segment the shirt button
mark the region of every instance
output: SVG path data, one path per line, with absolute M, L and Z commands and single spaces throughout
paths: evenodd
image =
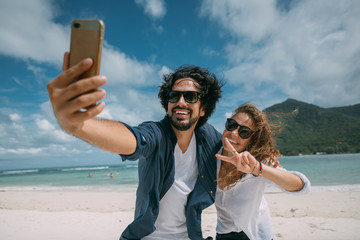
M 204 178 L 203 174 L 201 177 L 202 178 Z
M 210 194 L 213 194 L 213 191 L 210 191 Z

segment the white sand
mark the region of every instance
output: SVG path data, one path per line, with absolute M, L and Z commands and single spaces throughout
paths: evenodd
M 125 227 L 132 221 L 135 202 L 135 190 L 118 192 L 96 191 L 90 189 L 86 191 L 13 191 L 9 190 L 0 192 L 0 239 L 8 240 L 29 239 L 49 239 L 53 240 L 74 239 L 94 240 L 105 239 L 118 239 Z M 332 192 L 314 191 L 308 195 L 297 196 L 281 193 L 265 194 L 271 208 L 274 232 L 274 239 L 298 240 L 305 239 L 312 239 L 317 240 L 328 239 L 359 239 L 360 233 L 360 190 L 348 190 L 339 192 Z M 205 210 L 202 219 L 204 236 L 215 236 L 216 216 L 216 209 L 212 206 Z

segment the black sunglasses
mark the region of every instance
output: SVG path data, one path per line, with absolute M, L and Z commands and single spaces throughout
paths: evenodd
M 240 127 L 238 131 L 239 136 L 243 139 L 248 139 L 252 134 L 256 132 L 257 131 L 252 131 L 249 127 L 245 126 L 243 126 L 237 123 L 234 119 L 230 118 L 229 118 L 226 120 L 225 127 L 228 131 L 232 131 L 238 128 L 239 125 Z
M 168 94 L 168 100 L 170 103 L 174 103 L 178 102 L 181 97 L 182 94 L 184 98 L 187 103 L 196 103 L 200 97 L 201 94 L 199 92 L 193 91 L 170 91 Z

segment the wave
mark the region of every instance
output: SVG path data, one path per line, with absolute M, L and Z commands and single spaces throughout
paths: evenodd
M 37 169 L 32 169 L 30 170 L 16 170 L 4 171 L 0 173 L 0 175 L 15 175 L 26 174 L 33 173 L 37 173 L 40 171 Z
M 71 192 L 86 192 L 90 191 L 101 192 L 119 192 L 132 191 L 136 191 L 137 185 L 135 184 L 128 184 L 126 185 L 122 185 L 121 187 L 117 186 L 108 186 L 110 185 L 104 186 L 48 186 L 44 185 L 24 186 L 7 186 L 1 187 L 0 185 L 0 192 L 64 192 L 62 191 Z
M 68 191 L 109 191 L 116 192 L 131 191 L 135 191 L 137 187 L 137 184 L 125 184 L 121 185 L 113 185 L 91 186 L 50 186 L 44 185 L 22 186 L 0 186 L 0 192 L 16 192 L 41 191 L 45 192 Z M 324 186 L 314 186 L 311 188 L 311 192 L 360 192 L 360 185 L 356 185 L 346 185 Z M 282 193 L 282 191 L 273 189 L 271 190 L 268 189 L 264 192 L 267 194 L 271 194 Z
M 310 192 L 346 192 L 350 191 L 352 192 L 356 192 L 360 191 L 360 185 L 358 184 L 348 184 L 346 185 L 337 185 L 319 186 L 311 186 L 311 188 Z M 278 188 L 271 186 L 267 186 L 265 189 L 265 193 L 279 193 L 284 192 Z
M 64 172 L 71 171 L 80 171 L 95 170 L 100 170 L 109 169 L 109 166 L 102 166 L 98 167 L 82 167 L 70 168 L 62 169 L 60 170 Z
M 311 191 L 318 192 L 338 192 L 355 191 L 360 191 L 360 185 L 358 184 L 354 184 L 352 185 L 341 185 L 323 186 L 312 186 Z
M 118 169 L 125 168 L 137 168 L 137 165 L 129 164 L 130 165 L 116 166 L 89 166 L 69 167 L 59 167 L 49 168 L 29 169 L 5 170 L 1 171 L 0 172 L 0 176 L 22 175 L 31 174 L 39 174 L 50 173 L 71 172 L 92 171 L 104 170 L 109 169 L 115 169 L 120 168 Z
M 138 166 L 136 165 L 127 165 L 123 168 L 138 168 Z

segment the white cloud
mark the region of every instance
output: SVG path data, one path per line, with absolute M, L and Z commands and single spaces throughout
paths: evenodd
M 128 87 L 127 90 L 120 93 L 115 97 L 119 100 L 117 102 L 113 102 L 107 103 L 104 112 L 105 116 L 111 113 L 112 118 L 126 123 L 132 125 L 136 125 L 142 122 L 152 120 L 158 120 L 162 118 L 165 114 L 165 110 L 163 110 L 157 97 L 157 93 L 147 92 L 139 92 Z
M 158 75 L 159 79 L 162 79 L 163 75 L 166 75 L 174 71 L 166 66 L 164 66 L 159 70 Z
M 21 157 L 22 159 L 35 157 L 53 157 L 74 154 L 79 154 L 92 151 L 92 147 L 86 143 L 67 134 L 61 130 L 53 117 L 49 118 L 45 117 L 46 114 L 20 115 L 19 113 L 12 113 L 7 115 L 0 115 L 0 159 L 11 159 Z M 47 113 L 47 105 L 45 102 L 42 106 L 45 113 Z M 12 109 L 7 109 L 1 108 L 0 112 L 8 112 Z
M 235 86 L 244 87 L 246 91 L 262 101 L 277 98 L 276 94 L 280 94 L 285 97 L 290 97 L 317 104 L 324 107 L 347 105 L 360 102 L 360 69 L 360 30 L 358 26 L 360 19 L 360 1 L 318 1 L 304 0 L 299 2 L 287 11 L 276 10 L 276 1 L 203 1 L 201 15 L 215 21 L 226 31 L 234 37 L 225 48 L 229 64 L 222 67 L 229 83 Z
M 50 81 L 49 77 L 46 76 L 46 70 L 44 68 L 32 65 L 31 63 L 28 63 L 27 69 L 32 72 L 35 77 L 36 82 L 37 82 L 40 86 L 41 82 L 46 82 Z
M 110 108 L 105 108 L 97 117 L 99 118 L 111 120 L 113 119 L 112 115 L 109 109 Z
M 231 112 L 226 112 L 225 114 L 225 118 L 229 118 L 232 117 L 233 113 Z
M 11 114 L 9 116 L 12 121 L 20 121 L 21 120 L 21 116 L 19 114 L 15 113 Z
M 19 148 L 17 149 L 2 149 L 4 153 L 9 153 L 19 155 L 32 154 L 30 155 L 34 154 L 38 154 L 44 150 L 41 148 L 26 148 L 28 149 L 23 148 Z
M 237 0 L 221 1 L 212 0 L 210 1 L 203 1 L 200 13 L 203 16 L 207 16 L 211 19 L 219 23 L 221 27 L 226 29 L 238 38 L 245 37 L 249 38 L 253 41 L 259 41 L 268 34 L 270 34 L 277 17 L 275 7 L 275 0 L 264 0 L 242 1 Z
M 43 62 L 61 65 L 63 53 L 69 49 L 70 29 L 70 25 L 66 26 L 56 23 L 54 20 L 58 11 L 54 1 L 44 0 L 35 0 L 30 2 L 25 0 L 17 0 L 15 1 L 6 1 L 1 4 L 0 13 L 0 30 L 0 54 L 22 59 L 26 61 L 27 65 L 27 69 L 33 72 L 37 81 L 48 80 L 42 67 L 37 66 L 28 60 L 34 60 L 38 62 Z M 148 63 L 138 61 L 134 58 L 132 58 L 105 42 L 103 50 L 101 68 L 101 73 L 107 76 L 110 84 L 124 83 L 134 85 L 153 85 L 158 67 Z M 165 7 L 161 1 L 145 1 L 144 3 L 147 7 L 153 9 L 155 15 L 159 15 L 155 9 Z M 17 78 L 13 78 L 17 83 L 23 87 L 23 83 Z M 8 20 L 13 18 L 13 22 Z
M 7 159 L 18 158 L 20 155 L 22 158 L 45 157 L 67 156 L 70 154 L 79 154 L 91 151 L 93 147 L 74 137 L 67 134 L 63 131 L 58 126 L 50 122 L 53 120 L 46 119 L 40 114 L 35 114 L 28 117 L 23 117 L 16 113 L 14 114 L 10 114 L 9 119 L 11 121 L 0 122 L 0 141 L 1 145 L 0 150 L 0 159 Z
M 56 129 L 53 133 L 49 135 L 48 139 L 52 138 L 53 135 L 55 140 L 56 139 L 57 139 L 61 141 L 62 142 L 67 143 L 71 143 L 75 141 L 75 138 L 74 137 L 69 135 L 62 130 L 58 129 Z
M 36 119 L 36 123 L 39 129 L 45 131 L 51 131 L 55 129 L 54 125 L 50 123 L 47 119 Z
M 210 57 L 215 56 L 219 56 L 219 53 L 210 47 L 207 46 L 202 49 L 202 54 L 206 56 L 212 56 Z
M 61 64 L 61 57 L 66 49 L 68 49 L 70 29 L 54 22 L 53 20 L 56 15 L 56 8 L 53 4 L 53 1 L 43 0 L 25 1 L 15 0 L 13 1 L 2 1 L 0 11 L 0 33 L 0 54 L 23 59 L 30 59 L 41 62 L 46 62 L 59 65 Z
M 57 9 L 55 1 L 47 0 L 36 0 L 32 1 L 20 0 L 2 1 L 0 9 L 0 54 L 22 60 L 26 65 L 28 70 L 33 73 L 39 85 L 48 79 L 42 63 L 50 64 L 61 67 L 63 53 L 69 49 L 70 25 L 63 25 L 55 22 L 56 15 L 62 13 Z M 109 101 L 100 117 L 111 119 L 119 119 L 130 124 L 140 123 L 145 120 L 155 119 L 159 113 L 164 114 L 157 99 L 156 93 L 151 95 L 146 91 L 137 90 L 131 87 L 142 88 L 153 87 L 159 84 L 159 73 L 169 71 L 167 67 L 161 67 L 151 63 L 143 62 L 129 56 L 105 42 L 103 50 L 101 69 L 101 74 L 106 75 L 109 83 L 105 86 Z M 47 156 L 62 156 L 72 154 L 92 153 L 94 147 L 62 131 L 55 118 L 50 102 L 48 101 L 40 105 L 40 112 L 29 116 L 21 116 L 15 113 L 0 116 L 5 121 L 0 121 L 0 159 L 8 159 L 15 158 L 21 154 L 24 158 L 28 155 Z M 164 1 L 145 1 L 143 6 L 147 14 L 157 19 L 164 16 L 166 12 Z M 27 82 L 17 77 L 12 77 L 14 81 L 21 86 L 28 86 Z
M 164 17 L 166 13 L 165 2 L 164 0 L 135 0 L 136 3 L 144 9 L 145 14 L 149 15 L 151 18 L 158 19 Z
M 41 142 L 42 144 L 45 140 L 46 144 L 49 144 L 53 143 L 56 144 L 66 144 L 73 143 L 76 139 L 72 136 L 67 134 L 62 130 L 60 129 L 59 125 L 55 122 L 54 118 L 47 119 L 44 115 L 40 114 L 33 114 L 31 117 L 31 121 L 35 121 L 34 122 L 37 127 L 36 135 L 33 134 L 34 142 L 34 144 L 38 144 Z M 30 132 L 27 134 L 31 134 Z M 33 131 L 33 129 L 30 130 Z
M 20 86 L 23 87 L 25 86 L 23 82 L 22 83 L 18 77 L 12 77 L 12 80 Z
M 102 54 L 101 70 L 101 74 L 106 76 L 109 79 L 108 84 L 113 85 L 126 84 L 132 86 L 136 85 L 138 86 L 149 85 L 153 85 L 156 80 L 156 71 L 158 67 L 147 63 L 137 61 L 136 59 L 128 57 L 127 55 L 117 50 L 111 46 L 107 44 L 105 44 Z
M 54 123 L 55 122 L 55 118 L 54 114 L 50 101 L 47 101 L 45 102 L 40 105 L 41 115 L 45 118 L 49 120 Z

